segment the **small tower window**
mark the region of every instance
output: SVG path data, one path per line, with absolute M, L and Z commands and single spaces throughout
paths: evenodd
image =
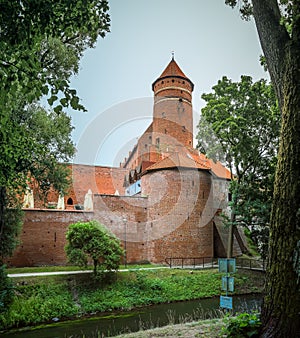
M 166 118 L 166 116 L 165 112 L 162 112 L 162 118 Z
M 156 138 L 156 146 L 159 147 L 160 143 L 160 138 Z
M 173 78 L 172 81 L 173 84 L 175 82 Z
M 73 199 L 71 197 L 67 199 L 67 204 L 69 205 L 73 205 Z
M 182 131 L 185 132 L 186 131 L 186 127 L 184 126 L 182 126 Z

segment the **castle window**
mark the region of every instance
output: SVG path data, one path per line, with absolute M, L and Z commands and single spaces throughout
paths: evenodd
M 172 83 L 174 83 L 174 79 L 172 79 Z
M 145 144 L 145 148 L 147 148 L 147 146 L 149 145 Z
M 160 138 L 156 138 L 156 147 L 159 147 L 160 143 Z
M 164 130 L 165 134 L 167 134 L 167 129 Z
M 164 81 L 162 81 L 161 84 L 164 84 Z
M 182 126 L 182 131 L 185 132 L 186 131 L 186 127 L 184 126 Z
M 185 81 L 181 82 L 184 84 L 185 84 Z
M 179 102 L 182 102 L 182 98 L 179 98 Z
M 162 112 L 162 118 L 166 118 L 166 116 L 165 112 Z
M 67 199 L 67 204 L 69 205 L 73 205 L 73 199 L 71 197 Z

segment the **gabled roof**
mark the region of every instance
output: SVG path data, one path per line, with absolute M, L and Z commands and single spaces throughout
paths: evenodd
M 184 154 L 176 152 L 174 153 L 173 153 L 169 156 L 157 162 L 146 169 L 145 172 L 153 171 L 158 170 L 164 169 L 179 168 L 184 168 L 206 170 L 210 171 L 210 168 L 206 165 L 195 160 L 194 159 L 189 153 Z

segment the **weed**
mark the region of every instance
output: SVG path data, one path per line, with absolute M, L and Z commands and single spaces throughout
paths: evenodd
M 224 333 L 228 338 L 232 337 L 237 338 L 250 337 L 254 338 L 259 336 L 259 331 L 261 324 L 259 314 L 256 312 L 252 313 L 243 313 L 235 317 L 226 318 L 227 326 L 222 328 L 222 333 Z

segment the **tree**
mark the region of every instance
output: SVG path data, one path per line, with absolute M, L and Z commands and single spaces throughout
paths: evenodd
M 104 0 L 80 0 L 76 1 L 62 0 L 55 1 L 49 0 L 42 1 L 0 0 L 0 165 L 0 251 L 1 258 L 11 253 L 16 244 L 20 220 L 19 205 L 11 202 L 11 193 L 22 195 L 30 178 L 37 182 L 41 191 L 45 193 L 51 186 L 60 191 L 64 190 L 68 182 L 67 178 L 68 172 L 63 165 L 59 165 L 57 161 L 70 159 L 74 153 L 74 146 L 70 139 L 71 128 L 69 119 L 62 109 L 69 106 L 76 110 L 84 110 L 74 89 L 69 84 L 71 75 L 78 72 L 80 59 L 86 49 L 94 46 L 99 35 L 104 37 L 109 28 L 108 2 Z M 37 103 L 43 95 L 47 96 L 49 104 L 53 106 L 53 112 L 42 109 Z M 15 210 L 15 218 L 7 217 Z
M 80 59 L 85 49 L 94 46 L 98 36 L 104 37 L 109 28 L 108 4 L 106 0 L 71 1 L 65 0 L 56 1 L 48 0 L 39 2 L 35 1 L 0 0 L 0 116 L 1 120 L 0 137 L 1 150 L 0 155 L 0 240 L 4 225 L 4 216 L 7 201 L 6 196 L 7 192 L 12 186 L 25 187 L 28 174 L 35 178 L 44 188 L 53 184 L 53 169 L 58 152 L 53 151 L 53 146 L 45 133 L 34 134 L 30 132 L 31 126 L 36 120 L 30 118 L 30 114 L 37 111 L 32 109 L 32 105 L 44 95 L 48 95 L 48 101 L 50 105 L 54 105 L 55 121 L 64 119 L 68 123 L 66 116 L 62 114 L 62 108 L 70 106 L 74 109 L 85 109 L 80 103 L 75 90 L 69 88 L 70 76 L 78 71 Z M 42 157 L 44 161 L 44 170 L 38 170 L 38 162 Z M 57 151 L 68 150 L 64 159 L 69 159 L 71 148 L 66 149 L 57 148 Z M 54 115 L 52 114 L 48 122 L 54 122 Z M 60 179 L 65 176 L 60 169 Z M 47 170 L 48 164 L 52 167 Z M 41 117 L 38 122 L 42 124 Z M 42 140 L 43 136 L 48 141 Z M 43 125 L 44 131 L 47 125 Z
M 241 8 L 243 16 L 247 18 L 253 14 L 266 63 L 278 100 L 282 115 L 282 120 L 276 173 L 270 226 L 269 257 L 266 278 L 265 296 L 262 309 L 262 328 L 261 337 L 300 337 L 300 323 L 299 319 L 300 307 L 300 294 L 299 290 L 300 276 L 300 167 L 299 163 L 300 155 L 300 2 L 296 0 L 251 0 L 244 0 Z M 226 0 L 232 7 L 237 4 L 237 0 Z
M 90 259 L 93 261 L 94 271 L 95 277 L 99 272 L 99 268 L 101 272 L 116 270 L 118 269 L 123 252 L 120 242 L 105 226 L 96 221 L 74 223 L 69 226 L 66 236 L 68 243 L 65 248 L 66 253 L 70 262 L 79 266 L 86 267 Z
M 237 236 L 236 225 L 246 226 L 250 230 L 264 228 L 268 225 L 275 167 L 279 133 L 280 115 L 274 92 L 272 86 L 267 84 L 264 79 L 253 83 L 251 76 L 242 76 L 240 82 L 233 82 L 224 76 L 213 88 L 213 93 L 203 94 L 202 98 L 206 101 L 206 105 L 203 109 L 198 126 L 199 131 L 197 136 L 199 149 L 215 160 L 224 161 L 231 172 L 230 192 L 232 197 L 230 218 L 224 217 L 230 231 L 227 256 L 232 258 L 232 239 L 234 231 Z

